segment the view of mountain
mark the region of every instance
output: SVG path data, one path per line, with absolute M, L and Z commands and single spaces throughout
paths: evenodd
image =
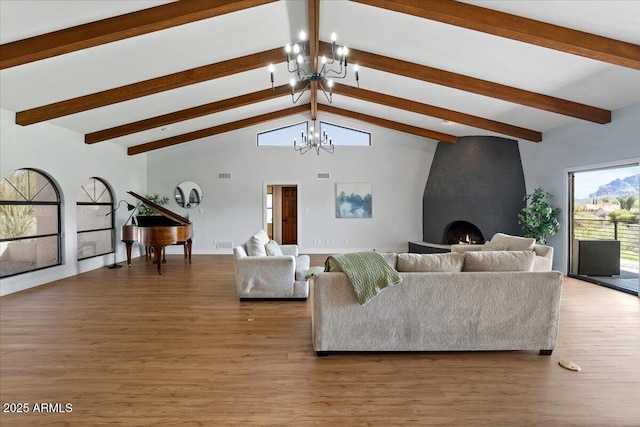
M 597 191 L 589 194 L 589 197 L 618 196 L 633 194 L 637 194 L 638 192 L 640 178 L 640 174 L 636 174 L 622 179 L 617 179 L 599 187 Z

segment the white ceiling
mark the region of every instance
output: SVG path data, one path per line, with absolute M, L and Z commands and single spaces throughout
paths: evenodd
M 320 4 L 320 40 L 329 41 L 331 32 L 337 32 L 339 43 L 360 50 L 395 58 L 613 111 L 640 102 L 640 71 L 429 20 L 344 0 L 323 0 Z M 0 75 L 0 107 L 16 112 L 282 46 L 294 40 L 300 29 L 308 30 L 307 0 L 285 0 L 1 70 Z M 84 134 L 268 88 L 270 84 L 267 68 L 245 72 L 51 120 L 55 124 Z M 360 86 L 364 89 L 387 94 L 542 132 L 579 120 L 569 117 L 447 87 L 361 67 Z M 472 4 L 640 45 L 640 1 L 590 0 L 573 1 L 559 0 L 501 0 L 497 1 L 465 1 Z M 163 1 L 131 0 L 0 0 L 0 43 L 6 43 L 167 3 Z M 128 147 L 249 117 L 291 107 L 291 96 L 283 97 L 171 125 L 168 132 L 154 129 L 107 141 Z M 333 106 L 457 136 L 497 133 L 458 124 L 446 124 L 440 119 L 335 94 Z M 286 84 L 289 79 L 285 64 L 280 63 L 275 72 L 276 85 Z M 355 86 L 352 73 L 343 83 Z M 320 93 L 317 102 L 328 103 Z

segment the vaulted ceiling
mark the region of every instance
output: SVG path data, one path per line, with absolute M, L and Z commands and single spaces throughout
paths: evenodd
M 174 2 L 150 0 L 0 0 L 0 107 L 16 112 L 16 123 L 25 127 L 47 122 L 82 133 L 87 144 L 117 143 L 133 155 L 184 143 L 289 116 L 325 117 L 336 124 L 345 117 L 449 143 L 464 135 L 498 135 L 537 143 L 543 141 L 545 132 L 575 121 L 588 121 L 603 127 L 612 120 L 612 111 L 640 101 L 640 1 L 590 0 L 493 1 L 411 0 L 183 0 Z M 283 46 L 296 40 L 300 29 L 310 34 L 310 52 L 325 53 L 332 31 L 338 35 L 338 43 L 349 46 L 349 62 L 359 64 L 360 89 L 351 72 L 333 88 L 333 103 L 312 88 L 293 105 Z M 275 64 L 274 90 L 266 66 Z

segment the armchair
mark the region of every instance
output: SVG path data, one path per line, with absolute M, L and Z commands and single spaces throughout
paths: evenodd
M 238 298 L 242 301 L 257 299 L 283 299 L 306 300 L 309 294 L 309 284 L 305 277 L 310 265 L 310 259 L 308 255 L 299 255 L 297 245 L 279 245 L 282 255 L 249 255 L 251 251 L 250 247 L 255 245 L 255 235 L 250 241 L 234 248 L 234 260 Z

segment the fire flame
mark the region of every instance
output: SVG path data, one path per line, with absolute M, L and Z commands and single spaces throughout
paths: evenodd
M 470 234 L 466 234 L 465 236 L 460 238 L 459 240 L 459 244 L 473 244 L 478 243 L 473 238 L 468 235 Z

